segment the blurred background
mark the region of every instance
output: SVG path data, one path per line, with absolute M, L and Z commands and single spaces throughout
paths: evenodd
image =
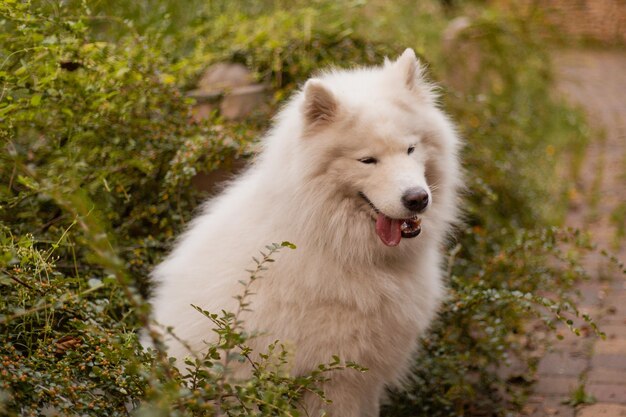
M 421 352 L 405 387 L 390 392 L 386 416 L 591 416 L 625 412 L 626 402 L 626 298 L 623 269 L 626 222 L 625 77 L 626 3 L 616 0 L 470 0 L 150 1 L 3 1 L 0 5 L 0 217 L 0 415 L 195 415 L 304 415 L 296 402 L 304 389 L 314 389 L 326 371 L 302 379 L 287 376 L 288 355 L 266 358 L 268 366 L 245 382 L 229 384 L 218 361 L 249 338 L 227 317 L 213 322 L 230 342 L 209 348 L 207 357 L 188 364 L 190 376 L 180 375 L 160 346 L 145 352 L 138 343 L 137 332 L 149 322 L 150 269 L 162 258 L 202 201 L 254 157 L 257 142 L 279 107 L 310 76 L 322 68 L 377 65 L 411 46 L 428 66 L 428 74 L 441 88 L 441 105 L 451 114 L 467 144 L 462 154 L 466 172 L 465 221 L 450 244 L 445 269 L 450 295 L 431 331 L 421 340 Z

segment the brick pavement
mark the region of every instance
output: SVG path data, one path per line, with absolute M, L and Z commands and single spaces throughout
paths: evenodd
M 595 337 L 592 333 L 577 337 L 569 337 L 565 328 L 561 333 L 567 336 L 563 340 L 555 342 L 550 351 L 544 355 L 539 364 L 534 392 L 525 410 L 525 415 L 536 417 L 550 416 L 567 417 L 626 417 L 626 276 L 600 256 L 592 256 L 584 262 L 593 279 L 580 285 L 582 297 L 580 308 L 591 313 L 606 335 L 605 341 Z M 571 50 L 554 54 L 558 89 L 571 101 L 584 109 L 594 130 L 601 132 L 590 144 L 582 170 L 580 183 L 573 185 L 578 193 L 587 196 L 582 203 L 574 204 L 568 215 L 567 224 L 589 231 L 599 246 L 616 252 L 622 262 L 626 260 L 626 242 L 616 240 L 614 212 L 620 204 L 626 204 L 626 50 L 603 51 Z M 596 403 L 573 406 L 564 404 L 582 384 L 585 392 L 595 397 Z M 589 196 L 596 194 L 595 203 Z

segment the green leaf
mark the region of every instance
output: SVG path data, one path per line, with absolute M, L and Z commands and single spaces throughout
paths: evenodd
M 30 105 L 34 107 L 38 107 L 40 104 L 42 99 L 42 95 L 40 94 L 35 94 L 31 97 L 30 104 Z

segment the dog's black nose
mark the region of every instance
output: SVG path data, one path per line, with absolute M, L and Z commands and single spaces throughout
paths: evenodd
M 429 201 L 429 197 L 427 191 L 420 187 L 416 187 L 408 189 L 402 197 L 402 201 L 405 207 L 410 210 L 416 212 L 421 212 L 425 210 L 428 205 Z

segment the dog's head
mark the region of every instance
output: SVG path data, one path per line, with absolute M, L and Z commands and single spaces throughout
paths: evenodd
M 387 61 L 380 67 L 341 71 L 330 71 L 310 80 L 304 85 L 299 108 L 302 115 L 302 140 L 306 148 L 304 165 L 308 167 L 310 178 L 323 177 L 325 183 L 331 182 L 338 194 L 354 201 L 356 209 L 367 214 L 374 221 L 376 233 L 387 246 L 399 245 L 402 237 L 415 237 L 420 233 L 421 227 L 428 227 L 428 220 L 435 208 L 443 209 L 442 205 L 453 206 L 447 199 L 453 198 L 458 175 L 457 156 L 458 140 L 451 123 L 437 106 L 433 86 L 424 79 L 424 70 L 413 50 L 408 49 L 395 61 Z

